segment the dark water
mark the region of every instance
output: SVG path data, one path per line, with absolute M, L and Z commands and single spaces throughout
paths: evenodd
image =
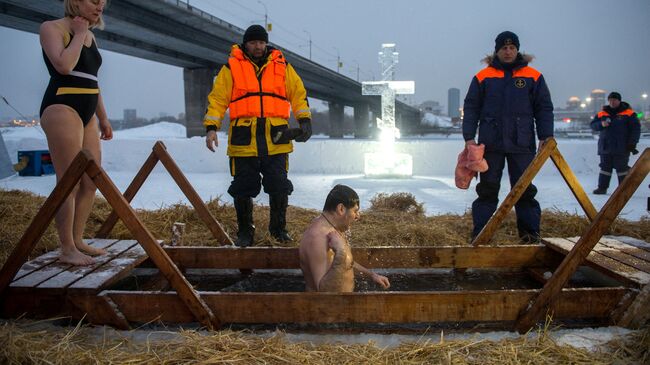
M 469 269 L 462 272 L 448 269 L 411 269 L 409 270 L 378 270 L 377 272 L 388 277 L 391 283 L 390 291 L 459 291 L 484 290 L 539 289 L 543 285 L 534 279 L 526 271 L 489 269 Z M 189 282 L 199 291 L 246 292 L 301 292 L 306 289 L 301 270 L 256 270 L 251 273 L 243 273 L 237 270 L 212 270 L 188 270 L 185 274 Z M 116 285 L 111 289 L 118 290 L 161 290 L 159 289 L 150 289 L 150 284 L 155 280 L 159 280 L 157 269 L 136 269 L 133 274 Z M 600 287 L 616 285 L 618 283 L 599 280 L 596 273 L 590 272 L 585 268 L 575 273 L 568 285 L 570 287 Z M 364 276 L 356 274 L 355 279 L 355 291 L 360 292 L 383 291 L 379 286 Z

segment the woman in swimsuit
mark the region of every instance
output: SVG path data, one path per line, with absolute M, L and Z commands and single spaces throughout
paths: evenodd
M 40 28 L 40 42 L 43 50 L 44 60 L 51 77 L 50 82 L 44 96 L 41 108 L 41 125 L 46 135 L 58 182 L 76 155 L 83 149 L 88 150 L 97 162 L 101 163 L 100 138 L 109 141 L 112 137 L 112 129 L 106 113 L 97 82 L 97 72 L 101 64 L 101 60 L 91 28 L 103 28 L 102 14 L 106 0 L 64 0 L 65 18 L 44 22 Z M 82 238 L 86 222 L 92 209 L 96 188 L 89 176 L 83 175 L 82 179 L 60 208 L 56 216 L 55 222 L 61 244 L 60 261 L 76 265 L 88 265 L 95 262 L 90 256 L 104 254 L 104 250 L 94 248 L 84 243 Z

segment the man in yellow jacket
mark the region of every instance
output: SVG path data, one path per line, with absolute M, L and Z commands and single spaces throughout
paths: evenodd
M 223 66 L 214 81 L 213 88 L 208 97 L 208 107 L 203 123 L 207 129 L 206 145 L 212 152 L 218 144 L 216 130 L 220 129 L 226 110 L 229 109 L 230 119 L 227 154 L 230 160 L 230 170 L 233 180 L 227 192 L 233 197 L 237 214 L 238 228 L 236 246 L 249 247 L 253 242 L 255 227 L 253 223 L 253 198 L 259 194 L 262 185 L 269 196 L 270 214 L 269 231 L 273 237 L 282 242 L 293 241 L 286 229 L 286 212 L 289 196 L 293 190 L 292 182 L 288 179 L 288 154 L 293 151 L 291 139 L 304 143 L 311 137 L 311 115 L 303 82 L 280 51 L 268 45 L 268 34 L 262 25 L 252 25 L 245 32 L 242 45 L 233 45 L 227 64 Z M 289 129 L 290 108 L 300 125 L 300 129 Z

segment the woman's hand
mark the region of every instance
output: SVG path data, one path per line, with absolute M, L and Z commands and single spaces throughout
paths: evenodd
M 89 29 L 90 24 L 88 20 L 82 17 L 78 16 L 74 17 L 76 18 L 73 18 L 70 26 L 71 30 L 76 37 L 76 35 L 83 36 L 85 39 L 85 36 Z
M 111 140 L 113 137 L 113 132 L 112 127 L 108 119 L 104 119 L 99 121 L 99 125 L 101 136 L 100 134 L 100 139 L 105 140 Z

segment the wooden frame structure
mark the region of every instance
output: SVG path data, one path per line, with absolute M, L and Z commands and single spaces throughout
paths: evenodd
M 126 201 L 130 203 L 144 183 L 159 161 L 160 161 L 169 173 L 176 183 L 195 209 L 199 217 L 207 226 L 210 230 L 214 238 L 224 245 L 233 245 L 232 241 L 220 224 L 209 211 L 205 204 L 167 151 L 166 147 L 162 141 L 157 141 L 154 145 L 151 153 L 128 187 L 123 194 Z M 106 238 L 117 222 L 118 214 L 114 209 L 94 236 L 98 238 Z
M 595 208 L 565 160 L 557 147 L 557 143 L 554 138 L 550 138 L 542 147 L 539 152 L 489 220 L 484 227 L 471 243 L 475 246 L 487 244 L 501 224 L 507 215 L 518 201 L 526 190 L 531 184 L 534 178 L 539 172 L 550 156 L 558 170 L 590 221 L 596 218 L 597 212 Z
M 55 214 L 84 174 L 91 178 L 97 187 L 114 209 L 117 215 L 144 249 L 149 257 L 159 269 L 166 279 L 176 291 L 178 296 L 196 320 L 208 328 L 219 327 L 220 322 L 203 300 L 185 278 L 181 272 L 158 243 L 147 228 L 143 224 L 127 201 L 102 168 L 86 150 L 82 150 L 75 158 L 29 226 L 5 264 L 0 271 L 0 295 L 4 295 L 5 291 L 52 220 Z
M 198 197 L 190 186 L 161 143 L 156 143 L 153 152 L 123 197 L 106 174 L 84 150 L 79 154 L 34 219 L 0 273 L 0 290 L 3 316 L 16 316 L 25 312 L 45 315 L 43 303 L 58 303 L 58 309 L 71 304 L 64 313 L 75 318 L 85 317 L 91 322 L 125 328 L 132 322 L 162 321 L 167 322 L 199 322 L 209 328 L 218 328 L 221 323 L 396 323 L 501 321 L 523 332 L 528 330 L 546 313 L 552 313 L 554 319 L 594 319 L 633 326 L 648 319 L 643 309 L 649 302 L 648 285 L 635 287 L 620 285 L 605 287 L 565 287 L 568 280 L 599 240 L 647 174 L 650 167 L 650 149 L 645 150 L 624 181 L 598 214 L 557 150 L 556 142 L 552 139 L 542 148 L 537 159 L 524 174 L 504 203 L 514 205 L 517 192 L 523 192 L 545 160 L 551 157 L 585 210 L 592 223 L 565 257 L 545 245 L 450 247 L 382 247 L 353 249 L 354 260 L 369 268 L 440 268 L 453 269 L 476 268 L 503 268 L 527 270 L 539 273 L 552 272 L 551 277 L 539 279 L 546 284 L 540 289 L 409 292 L 314 293 L 291 292 L 235 293 L 216 291 L 195 291 L 178 268 L 257 269 L 298 269 L 299 265 L 297 248 L 161 247 L 138 218 L 129 203 L 159 159 L 167 168 L 191 201 Z M 157 267 L 174 291 L 127 291 L 106 287 L 93 291 L 78 291 L 74 284 L 54 291 L 24 290 L 8 287 L 61 204 L 84 173 L 89 175 L 114 209 L 114 221 L 101 227 L 107 234 L 118 217 L 122 220 L 149 257 L 146 265 Z M 122 244 L 95 240 L 101 244 Z M 497 222 L 497 212 L 489 224 Z

